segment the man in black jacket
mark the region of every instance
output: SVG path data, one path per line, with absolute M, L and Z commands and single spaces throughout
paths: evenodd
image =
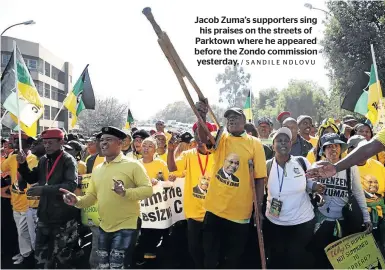
M 290 129 L 292 133 L 292 148 L 290 154 L 290 155 L 297 156 L 301 156 L 306 157 L 309 151 L 313 148 L 312 144 L 307 141 L 299 134 L 298 133 L 299 129 L 297 121 L 293 118 L 289 117 L 283 121 L 283 127 L 286 127 Z
M 32 170 L 27 167 L 25 153 L 20 152 L 17 157 L 18 162 L 20 165 L 18 170 L 22 177 L 30 184 L 36 184 L 27 191 L 27 196 L 40 196 L 40 201 L 37 214 L 38 218 L 36 237 L 35 257 L 38 268 L 52 269 L 55 268 L 72 268 L 72 260 L 75 246 L 77 245 L 78 236 L 76 216 L 78 210 L 65 204 L 62 198 L 62 193 L 58 190 L 61 188 L 67 189 L 73 192 L 77 186 L 77 162 L 73 157 L 62 149 L 64 142 L 64 133 L 59 129 L 50 129 L 42 132 L 41 135 L 46 153 L 39 161 L 39 165 Z

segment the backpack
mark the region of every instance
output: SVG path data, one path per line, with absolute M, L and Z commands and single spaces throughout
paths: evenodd
M 309 194 L 310 200 L 315 210 L 318 206 L 318 204 L 322 199 L 322 198 L 319 194 L 315 197 L 312 196 L 312 194 Z M 304 170 L 305 174 L 307 170 L 307 166 L 302 156 L 297 156 L 295 159 L 296 162 L 299 163 L 301 167 Z M 266 165 L 267 167 L 267 179 L 269 179 L 269 175 L 272 167 L 273 159 L 269 159 L 271 160 L 268 160 Z M 266 197 L 268 192 L 267 187 L 267 182 L 265 187 Z

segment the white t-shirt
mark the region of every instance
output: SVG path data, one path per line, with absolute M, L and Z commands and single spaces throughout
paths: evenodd
M 285 166 L 285 176 L 283 168 L 276 163 L 275 158 L 272 161 L 272 165 L 267 185 L 268 193 L 267 202 L 266 217 L 273 223 L 278 225 L 289 226 L 301 224 L 311 220 L 314 218 L 314 211 L 308 193 L 312 189 L 313 181 L 306 179 L 305 173 L 300 164 L 296 160 L 297 157 L 292 156 Z M 270 214 L 270 208 L 273 197 L 279 200 L 283 203 L 279 217 L 276 217 Z M 302 158 L 309 169 L 311 167 L 310 163 L 304 158 Z M 280 187 L 282 183 L 282 188 L 280 193 Z

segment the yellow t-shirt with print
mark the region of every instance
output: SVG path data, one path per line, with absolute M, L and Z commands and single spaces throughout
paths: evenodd
M 385 168 L 381 163 L 377 161 L 372 159 L 368 159 L 365 165 L 361 166 L 357 166 L 360 174 L 360 178 L 364 191 L 371 193 L 376 193 L 381 195 L 384 196 L 385 190 Z
M 197 149 L 190 149 L 192 150 L 185 151 L 176 159 L 177 171 L 180 174 L 186 172 L 185 176 L 184 193 L 183 192 L 184 200 L 184 210 L 186 218 L 190 218 L 202 222 L 204 218 L 206 211 L 204 207 L 204 202 L 208 188 L 209 188 L 212 174 L 212 170 L 214 163 L 214 158 L 213 154 L 207 155 L 203 155 L 198 153 Z M 199 159 L 202 162 L 200 167 Z M 202 175 L 202 170 L 204 171 L 204 175 Z
M 214 157 L 214 164 L 210 184 L 210 188 L 207 193 L 204 205 L 206 210 L 222 218 L 230 220 L 245 220 L 250 219 L 252 212 L 253 195 L 249 172 L 249 160 L 252 160 L 254 164 L 254 178 L 264 178 L 267 176 L 265 155 L 263 146 L 259 139 L 253 137 L 245 133 L 238 137 L 233 136 L 228 133 L 224 133 L 220 139 L 218 147 L 213 153 Z
M 169 174 L 168 168 L 166 162 L 165 162 L 162 160 L 158 159 L 154 159 L 152 162 L 148 163 L 144 163 L 142 158 L 140 161 L 140 162 L 144 167 L 146 170 L 147 174 L 150 178 L 151 179 L 156 179 L 160 170 L 163 174 L 163 176 L 165 181 L 168 180 Z
M 89 207 L 82 209 L 81 214 L 82 223 L 87 226 L 99 226 L 100 222 L 100 217 L 98 211 L 98 203 L 95 203 L 95 204 Z M 76 195 L 79 196 L 86 194 L 89 184 L 91 180 L 89 176 L 92 174 L 86 174 L 86 170 L 85 173 L 81 175 L 79 172 L 79 177 L 82 177 L 81 186 L 81 188 L 77 188 L 75 192 Z M 98 155 L 97 156 L 94 162 L 93 167 L 91 172 L 93 172 L 98 165 L 103 163 L 105 160 L 105 158 Z
M 16 154 L 12 154 L 1 164 L 1 168 L 2 172 L 9 172 L 11 179 L 11 189 L 10 187 L 11 195 L 11 203 L 14 211 L 19 212 L 26 212 L 29 207 L 37 207 L 39 201 L 37 197 L 30 197 L 28 201 L 26 193 L 30 185 L 27 185 L 27 188 L 22 191 L 19 189 L 18 180 L 18 167 L 17 156 Z M 26 157 L 26 161 L 28 165 L 29 169 L 32 169 L 38 165 L 38 161 L 37 157 L 29 152 Z

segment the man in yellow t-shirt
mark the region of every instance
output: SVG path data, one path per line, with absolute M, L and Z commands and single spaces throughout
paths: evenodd
M 13 210 L 13 214 L 17 229 L 19 246 L 20 253 L 12 258 L 15 260 L 14 264 L 21 264 L 32 252 L 35 246 L 35 241 L 36 237 L 35 228 L 28 228 L 28 224 L 35 227 L 34 221 L 28 223 L 27 214 L 31 205 L 31 211 L 37 211 L 38 202 L 38 198 L 28 198 L 32 200 L 28 201 L 26 193 L 29 186 L 18 172 L 18 163 L 16 158 L 19 151 L 19 143 L 18 134 L 14 134 L 13 138 L 14 140 L 14 147 L 15 151 L 1 164 L 1 172 L 9 172 L 11 179 L 11 202 Z M 36 156 L 31 153 L 30 149 L 33 139 L 22 133 L 22 148 L 26 156 L 26 161 L 30 169 L 36 167 L 38 163 Z M 33 215 L 29 213 L 28 217 L 33 219 Z M 29 235 L 31 231 L 32 235 Z
M 138 232 L 138 221 L 140 210 L 139 201 L 147 198 L 152 195 L 152 189 L 150 181 L 143 166 L 138 162 L 128 158 L 121 153 L 122 141 L 126 136 L 124 132 L 114 127 L 104 127 L 102 130 L 102 136 L 100 141 L 101 151 L 105 158 L 105 162 L 97 167 L 92 174 L 90 183 L 87 192 L 85 196 L 78 196 L 64 189 L 59 190 L 64 193 L 63 199 L 66 204 L 75 206 L 78 208 L 84 208 L 93 205 L 98 201 L 98 208 L 101 219 L 98 245 L 99 269 L 108 269 L 112 268 L 119 269 L 123 268 L 125 256 L 131 257 L 133 252 L 126 252 L 127 249 L 131 250 L 135 243 Z
M 265 155 L 262 143 L 257 139 L 247 134 L 244 129 L 246 117 L 241 108 L 231 108 L 225 112 L 224 116 L 227 120 L 227 132 L 222 135 L 216 150 L 212 150 L 214 159 L 214 164 L 211 177 L 210 188 L 207 193 L 204 205 L 207 211 L 205 215 L 203 232 L 204 246 L 204 268 L 216 268 L 221 260 L 225 263 L 220 268 L 238 268 L 249 234 L 249 223 L 252 215 L 253 199 L 252 181 L 255 181 L 256 191 L 260 214 L 258 218 L 263 219 L 262 206 L 264 191 L 264 180 L 267 176 Z M 204 122 L 208 111 L 207 103 L 199 101 L 196 106 Z M 200 140 L 207 145 L 208 141 L 207 135 L 199 123 L 198 132 Z M 254 177 L 250 180 L 249 167 L 249 161 L 254 162 Z
M 197 143 L 197 148 L 185 151 L 175 160 L 174 155 L 175 150 L 178 144 L 176 140 L 171 139 L 168 145 L 169 156 L 168 157 L 168 167 L 171 172 L 176 172 L 181 175 L 185 170 L 184 199 L 183 205 L 187 221 L 188 239 L 189 251 L 194 262 L 196 269 L 201 269 L 204 267 L 203 260 L 204 256 L 203 247 L 203 236 L 202 232 L 203 226 L 203 221 L 206 211 L 203 204 L 209 187 L 214 163 L 213 155 L 208 152 L 206 145 L 200 142 L 195 129 L 195 140 Z

